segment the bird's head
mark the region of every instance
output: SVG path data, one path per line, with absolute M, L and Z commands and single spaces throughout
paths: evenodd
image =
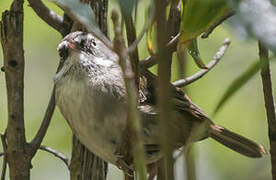
M 103 68 L 111 68 L 118 67 L 118 57 L 116 53 L 111 50 L 100 40 L 90 33 L 78 31 L 71 33 L 64 37 L 58 46 L 57 49 L 62 62 L 65 62 L 63 67 L 56 76 L 55 80 L 60 79 L 72 66 L 76 65 L 80 65 L 83 67 L 90 67 L 96 70 L 100 70 Z

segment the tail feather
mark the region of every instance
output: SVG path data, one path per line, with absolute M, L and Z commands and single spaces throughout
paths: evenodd
M 210 124 L 210 129 L 209 134 L 210 132 L 210 137 L 222 144 L 239 153 L 249 157 L 256 158 L 261 157 L 265 154 L 267 154 L 267 153 L 263 146 L 256 143 L 246 138 L 239 135 L 224 128 L 217 125 L 212 124 L 211 126 Z

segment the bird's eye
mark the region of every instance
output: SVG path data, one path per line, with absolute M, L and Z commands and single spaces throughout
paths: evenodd
M 94 39 L 92 42 L 93 47 L 94 46 L 96 46 L 97 45 Z
M 65 61 L 63 60 L 67 59 L 69 52 L 68 53 L 68 48 L 67 48 L 64 46 L 63 48 L 59 50 L 59 55 L 62 61 Z

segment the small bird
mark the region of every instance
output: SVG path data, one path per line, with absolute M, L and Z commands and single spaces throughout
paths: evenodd
M 77 31 L 69 34 L 62 40 L 57 49 L 64 64 L 60 71 L 56 75 L 54 80 L 56 86 L 55 95 L 56 99 L 56 103 L 64 117 L 67 121 L 76 137 L 92 152 L 104 160 L 117 165 L 121 158 L 119 150 L 126 139 L 124 134 L 127 124 L 127 96 L 123 77 L 121 69 L 118 63 L 118 58 L 117 54 L 105 46 L 106 45 L 90 33 Z M 254 158 L 261 157 L 266 152 L 263 146 L 222 127 L 215 124 L 208 117 L 198 106 L 193 103 L 183 91 L 170 84 L 171 96 L 171 101 L 173 105 L 173 114 L 174 118 L 168 120 L 174 139 L 176 149 L 180 148 L 189 142 L 193 142 L 205 139 L 210 137 L 231 149 L 243 155 Z M 139 92 L 140 101 L 137 108 L 141 118 L 141 125 L 142 129 L 141 134 L 145 150 L 146 164 L 154 163 L 162 157 L 159 144 L 160 138 L 158 118 L 158 111 L 156 107 L 155 86 L 157 79 L 155 75 L 146 70 L 141 70 Z M 128 166 L 132 166 L 131 162 L 127 162 Z

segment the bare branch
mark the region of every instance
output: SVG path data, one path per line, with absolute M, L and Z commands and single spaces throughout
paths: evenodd
M 31 159 L 28 148 L 26 140 L 24 122 L 24 76 L 25 62 L 24 58 L 23 37 L 23 30 L 24 10 L 23 5 L 24 1 L 20 0 L 14 0 L 11 5 L 9 12 L 8 10 L 2 13 L 2 19 L 0 22 L 0 34 L 2 47 L 3 51 L 3 55 L 7 93 L 8 111 L 8 123 L 6 131 L 7 149 L 5 152 L 5 156 L 8 156 L 7 161 L 9 168 L 9 175 L 11 180 L 19 179 L 22 180 L 29 180 L 30 178 Z
M 114 32 L 115 36 L 114 41 L 114 51 L 118 54 L 119 58 L 119 63 L 122 70 L 126 89 L 127 94 L 128 112 L 127 123 L 126 134 L 130 134 L 130 138 L 126 138 L 127 144 L 132 143 L 127 148 L 123 147 L 120 147 L 120 150 L 125 159 L 121 159 L 126 162 L 130 155 L 134 155 L 134 161 L 135 167 L 138 173 L 141 180 L 146 180 L 146 170 L 144 156 L 144 147 L 142 143 L 141 136 L 140 131 L 141 133 L 141 127 L 138 113 L 137 108 L 137 96 L 136 91 L 132 90 L 137 88 L 135 85 L 135 81 L 133 71 L 130 65 L 129 66 L 129 61 L 126 47 L 124 45 L 124 41 L 121 29 L 118 20 L 118 13 L 114 10 L 112 13 L 112 19 L 114 26 Z M 118 165 L 121 166 L 121 164 Z
M 41 145 L 39 148 L 39 149 L 47 152 L 53 155 L 63 161 L 68 168 L 69 168 L 70 162 L 70 160 L 63 154 L 59 152 L 52 148 L 45 146 Z
M 157 57 L 160 52 L 157 52 L 155 55 L 151 56 L 149 56 L 143 60 L 142 59 L 139 63 L 140 67 L 146 69 L 151 67 L 157 63 Z M 180 36 L 180 33 L 178 33 L 175 37 L 170 40 L 167 44 L 166 49 L 167 47 L 169 52 L 174 52 L 176 49 L 177 44 L 179 36 Z
M 232 10 L 231 10 L 225 14 L 213 24 L 201 35 L 201 38 L 208 38 L 208 36 L 212 33 L 215 28 L 221 24 L 226 20 L 234 15 L 236 13 Z
M 261 72 L 261 73 L 263 88 L 264 97 L 266 112 L 268 124 L 268 129 L 270 145 L 271 162 L 272 170 L 272 175 L 273 179 L 276 179 L 276 141 L 275 137 L 276 133 L 276 117 L 275 110 L 273 93 L 272 82 L 270 72 L 270 68 L 268 54 L 268 50 L 264 47 L 260 41 L 259 42 L 259 55 L 261 62 L 262 63 L 266 65 L 262 67 Z
M 132 44 L 137 43 L 138 46 L 138 42 L 136 38 L 136 30 L 131 16 L 124 15 L 124 12 L 123 15 L 125 20 L 126 28 L 127 35 L 128 45 L 129 46 L 132 46 L 132 49 L 133 50 L 128 52 L 128 53 L 130 57 L 133 73 L 134 73 L 136 86 L 138 87 L 139 81 L 138 75 L 139 69 L 139 57 L 138 48 L 137 46 L 133 46 L 132 45 Z M 126 49 L 129 50 L 129 49 L 130 48 Z
M 55 86 L 52 91 L 50 99 L 45 113 L 41 124 L 39 129 L 32 141 L 30 143 L 31 148 L 32 146 L 31 153 L 33 156 L 36 152 L 38 148 L 39 148 L 46 133 L 50 123 L 50 121 L 53 115 L 55 107 Z M 58 67 L 56 72 L 59 72 L 63 65 L 63 60 L 60 60 Z
M 131 53 L 132 51 L 136 51 L 137 47 L 139 43 L 142 39 L 144 35 L 147 31 L 151 25 L 154 19 L 154 15 L 155 13 L 156 12 L 151 12 L 149 19 L 149 20 L 146 21 L 144 27 L 142 31 L 138 36 L 138 37 L 137 39 L 135 34 L 135 41 L 134 41 L 130 44 L 129 45 L 128 50 L 127 48 L 128 53 Z M 127 28 L 126 28 L 127 30 L 129 29 Z M 153 10 L 154 11 L 154 7 Z
M 5 180 L 6 173 L 7 163 L 7 157 L 5 153 L 7 152 L 6 136 L 5 133 L 3 136 L 1 133 L 0 137 L 1 135 L 1 140 L 4 153 L 0 153 L 3 155 L 4 155 L 2 167 L 1 176 L 1 180 Z
M 223 44 L 219 49 L 215 55 L 210 62 L 206 65 L 207 69 L 203 69 L 199 71 L 193 75 L 188 77 L 187 78 L 178 80 L 173 83 L 174 86 L 178 87 L 182 87 L 187 85 L 201 78 L 202 77 L 212 69 L 221 59 L 224 55 L 226 51 L 230 44 L 230 40 L 227 38 L 226 38 L 223 43 Z
M 171 0 L 171 7 L 168 22 L 166 19 L 166 1 L 155 0 L 154 3 L 155 6 L 158 11 L 158 15 L 156 17 L 156 23 L 157 29 L 156 33 L 157 45 L 158 52 L 156 58 L 158 59 L 158 63 L 157 98 L 158 105 L 157 107 L 159 112 L 158 116 L 159 124 L 159 135 L 161 151 L 163 152 L 163 160 L 161 166 L 161 172 L 159 172 L 158 176 L 161 175 L 162 176 L 157 178 L 174 180 L 174 162 L 172 154 L 173 154 L 173 145 L 176 139 L 172 138 L 174 136 L 171 136 L 172 130 L 168 120 L 174 121 L 172 114 L 172 102 L 170 99 L 171 92 L 169 88 L 171 76 L 172 54 L 173 51 L 170 51 L 167 47 L 167 42 L 176 34 L 174 25 L 175 25 L 174 21 L 178 19 L 174 19 L 175 15 L 172 12 L 175 5 L 177 4 L 178 0 Z
M 38 131 L 33 139 L 30 143 L 30 144 L 32 148 L 32 154 L 34 155 L 38 148 L 39 148 L 42 141 L 46 133 L 50 123 L 50 121 L 54 112 L 55 106 L 55 92 L 54 87 L 51 94 L 51 97 L 49 101 L 48 106 L 46 110 L 45 114 L 43 118 L 43 120 Z
M 30 5 L 37 15 L 49 25 L 56 30 L 62 34 L 62 36 L 65 36 L 68 32 L 68 24 L 64 23 L 63 17 L 57 14 L 51 10 L 46 7 L 41 0 L 28 0 Z

